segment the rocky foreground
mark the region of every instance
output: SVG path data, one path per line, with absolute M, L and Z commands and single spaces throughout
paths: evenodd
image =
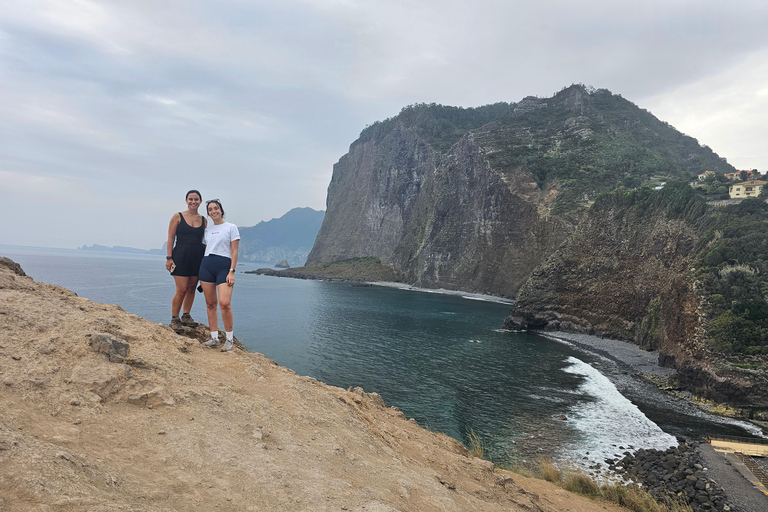
M 422 429 L 374 393 L 336 388 L 296 374 L 261 355 L 237 350 L 227 353 L 204 348 L 198 341 L 123 311 L 120 307 L 93 303 L 59 287 L 37 283 L 12 261 L 0 257 L 0 511 L 130 511 L 206 510 L 419 512 L 440 511 L 603 511 L 621 508 L 575 496 L 544 481 L 530 479 L 495 468 L 490 462 L 468 456 L 464 446 L 447 436 Z

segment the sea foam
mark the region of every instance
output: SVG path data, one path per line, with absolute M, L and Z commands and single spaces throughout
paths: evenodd
M 566 361 L 571 364 L 562 371 L 582 376 L 583 380 L 578 389 L 585 399 L 582 403 L 573 406 L 568 415 L 568 421 L 579 433 L 579 439 L 565 449 L 564 460 L 583 466 L 588 466 L 599 463 L 605 467 L 605 458 L 614 458 L 626 451 L 633 452 L 640 448 L 664 450 L 677 444 L 676 438 L 665 432 L 657 425 L 645 416 L 636 405 L 622 395 L 611 381 L 590 365 L 574 357 L 569 357 Z

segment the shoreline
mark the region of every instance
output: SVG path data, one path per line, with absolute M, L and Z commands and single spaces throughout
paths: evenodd
M 260 268 L 256 269 L 243 271 L 243 273 L 249 274 L 262 275 L 281 278 L 285 277 L 294 279 L 349 283 L 355 285 L 378 286 L 403 290 L 461 297 L 471 300 L 476 300 L 492 302 L 510 305 L 514 305 L 514 299 L 507 298 L 493 295 L 457 290 L 452 290 L 441 288 L 428 288 L 420 287 L 406 283 L 393 281 L 373 281 L 363 278 L 343 277 L 290 271 L 296 269 L 282 269 Z
M 751 426 L 752 433 L 758 437 L 767 437 L 762 432 L 762 427 L 753 423 L 717 415 L 691 400 L 660 388 L 652 377 L 666 379 L 674 376 L 677 370 L 659 366 L 657 362 L 658 351 L 649 352 L 629 342 L 583 334 L 558 331 L 529 331 L 550 339 L 573 346 L 585 352 L 607 359 L 625 371 L 631 379 L 643 381 L 670 398 L 667 405 L 684 413 L 686 408 L 694 408 L 706 414 L 727 420 L 731 420 L 745 428 Z M 725 492 L 726 497 L 729 502 L 745 512 L 757 512 L 763 510 L 766 497 L 765 488 L 758 484 L 759 480 L 733 453 L 728 455 L 717 451 L 704 439 L 698 439 L 686 435 L 682 438 L 678 437 L 678 448 L 689 445 L 693 440 L 692 453 L 693 461 L 703 466 L 700 478 L 712 482 Z M 664 456 L 668 451 L 655 454 L 653 451 L 644 451 L 639 463 L 643 464 Z M 620 385 L 618 376 L 606 372 L 599 370 L 616 385 Z M 685 456 L 677 455 L 676 461 L 680 462 Z M 663 476 L 664 470 L 660 470 L 659 476 Z M 621 475 L 615 471 L 610 470 L 615 475 Z M 631 457 L 633 461 L 638 453 Z
M 625 341 L 608 338 L 603 338 L 592 335 L 559 331 L 529 331 L 554 340 L 573 345 L 586 351 L 606 358 L 641 375 L 650 375 L 662 377 L 670 377 L 676 374 L 676 369 L 658 366 L 658 351 L 647 351 L 634 344 Z
M 514 304 L 514 300 L 492 295 L 456 290 L 452 290 L 441 288 L 425 288 L 419 287 L 405 283 L 380 281 L 366 281 L 366 284 L 403 290 L 454 296 L 458 296 L 467 299 L 484 301 L 512 305 Z
M 693 395 L 688 396 L 673 392 L 660 386 L 660 382 L 664 382 L 676 375 L 676 369 L 659 366 L 657 362 L 658 351 L 647 351 L 629 342 L 585 334 L 560 331 L 529 331 L 555 341 L 571 345 L 587 353 L 596 355 L 609 361 L 622 371 L 618 374 L 612 374 L 601 369 L 599 370 L 617 386 L 624 386 L 622 374 L 652 387 L 668 398 L 667 403 L 681 412 L 689 412 L 691 408 L 722 421 L 719 422 L 734 424 L 757 437 L 768 438 L 764 428 L 761 424 L 742 419 L 719 414 L 693 400 Z

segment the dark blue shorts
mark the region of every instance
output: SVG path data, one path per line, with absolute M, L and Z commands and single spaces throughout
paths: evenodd
M 231 267 L 231 258 L 213 254 L 206 256 L 202 259 L 198 279 L 203 282 L 214 282 L 218 285 L 225 283 L 228 274 Z

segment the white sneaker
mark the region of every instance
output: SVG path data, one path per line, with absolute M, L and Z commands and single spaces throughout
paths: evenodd
M 234 344 L 232 340 L 227 340 L 221 350 L 223 352 L 227 352 L 233 349 L 234 348 Z
M 218 339 L 214 339 L 212 338 L 202 344 L 205 346 L 210 347 L 216 347 L 218 344 L 219 343 Z

